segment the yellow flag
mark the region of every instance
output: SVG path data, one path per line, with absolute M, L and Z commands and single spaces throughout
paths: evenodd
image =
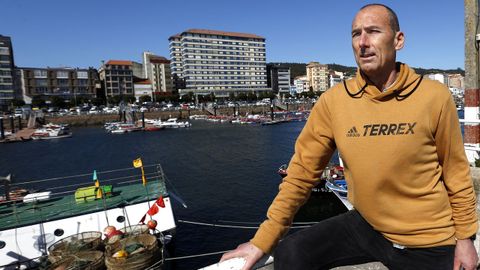
M 135 168 L 139 168 L 143 167 L 142 161 L 141 158 L 138 158 L 133 161 L 133 165 Z

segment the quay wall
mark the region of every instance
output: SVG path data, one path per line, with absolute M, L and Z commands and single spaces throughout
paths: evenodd
M 121 119 L 119 114 L 83 114 L 81 115 L 45 116 L 45 123 L 64 124 L 68 124 L 71 126 L 87 126 L 102 125 L 107 122 L 118 121 Z M 148 111 L 144 113 L 145 118 L 166 120 L 169 118 L 187 119 L 191 115 L 211 115 L 211 113 L 206 110 L 198 109 L 193 109 L 189 110 L 185 109 L 179 110 L 155 111 Z M 239 115 L 244 116 L 248 114 L 259 114 L 270 115 L 270 105 L 255 106 L 251 105 L 252 106 L 243 106 L 235 109 L 239 111 Z M 307 104 L 289 104 L 289 111 L 294 111 L 304 109 L 308 110 L 312 108 L 311 104 L 305 103 Z M 234 114 L 234 108 L 228 107 L 223 107 L 216 110 L 217 115 L 231 116 Z M 11 131 L 11 122 L 9 117 L 5 117 L 3 121 L 4 130 Z M 14 118 L 14 123 L 16 130 L 18 127 L 18 118 Z M 141 113 L 136 111 L 136 118 L 141 120 Z M 24 119 L 22 122 L 22 127 L 26 127 L 28 121 Z M 213 113 L 213 109 L 209 110 Z

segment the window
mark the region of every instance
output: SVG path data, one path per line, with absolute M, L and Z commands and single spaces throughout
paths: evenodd
M 0 70 L 0 76 L 12 76 L 11 71 L 7 70 Z
M 46 87 L 48 85 L 47 80 L 48 79 L 36 79 L 35 81 L 35 85 L 37 86 L 41 86 Z
M 59 86 L 68 86 L 69 84 L 69 80 L 67 79 L 58 79 L 57 81 Z
M 12 79 L 10 78 L 0 78 L 0 83 L 12 83 Z
M 34 77 L 37 78 L 46 78 L 47 76 L 47 71 L 45 70 L 34 70 Z
M 0 47 L 0 54 L 3 55 L 9 55 L 10 53 L 10 51 L 8 47 Z
M 80 79 L 77 81 L 79 86 L 86 86 L 88 84 L 88 80 L 82 79 Z
M 88 72 L 86 71 L 77 71 L 77 78 L 80 79 L 88 79 Z
M 69 76 L 68 71 L 57 71 L 57 75 L 56 73 L 57 78 L 68 78 Z

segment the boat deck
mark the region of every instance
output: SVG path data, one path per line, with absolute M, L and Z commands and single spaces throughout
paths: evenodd
M 95 212 L 100 210 L 116 208 L 150 200 L 155 200 L 161 196 L 166 197 L 168 195 L 163 178 L 157 176 L 163 176 L 163 172 L 155 177 L 149 177 L 153 180 L 147 181 L 147 186 L 143 186 L 141 176 L 137 173 L 136 175 L 128 176 L 125 182 L 123 178 L 121 183 L 109 181 L 102 181 L 100 185 L 112 185 L 112 195 L 103 197 L 105 199 L 96 199 L 92 201 L 84 202 L 76 202 L 75 195 L 75 189 L 82 187 L 93 186 L 94 182 L 90 181 L 81 185 L 75 186 L 73 190 L 62 192 L 52 194 L 49 199 L 43 201 L 29 202 L 31 203 L 18 202 L 0 203 L 0 231 L 12 228 L 50 221 L 56 220 L 87 213 Z

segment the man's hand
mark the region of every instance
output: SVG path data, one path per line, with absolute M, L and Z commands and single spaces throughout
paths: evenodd
M 221 259 L 220 262 L 233 258 L 240 257 L 245 259 L 246 261 L 242 269 L 240 270 L 249 270 L 253 267 L 256 262 L 262 258 L 264 254 L 263 251 L 258 248 L 249 242 L 240 245 L 234 250 L 231 251 L 224 254 Z
M 454 270 L 464 269 L 467 270 L 475 270 L 477 266 L 478 260 L 478 255 L 476 251 L 475 247 L 473 243 L 470 239 L 463 239 L 461 240 L 457 240 L 455 251 L 454 266 Z

